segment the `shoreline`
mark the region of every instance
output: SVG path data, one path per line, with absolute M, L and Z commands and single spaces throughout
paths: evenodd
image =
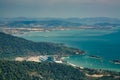
M 75 64 L 70 62 L 64 59 L 68 58 L 70 57 L 61 57 L 60 60 L 55 60 L 52 62 L 59 63 L 69 65 L 76 68 L 80 68 L 81 70 L 84 69 L 89 69 L 98 70 L 102 70 L 111 71 L 120 72 L 120 70 L 116 69 L 104 68 L 98 68 L 92 67 L 94 68 L 80 66 L 79 65 L 75 65 Z M 47 57 L 48 55 L 44 56 L 35 56 L 21 57 L 17 57 L 16 56 L 15 61 L 28 61 L 41 62 L 43 60 L 44 62 L 43 58 L 45 58 L 47 61 Z
M 98 68 L 92 67 L 94 68 L 80 66 L 81 65 L 75 65 L 75 64 L 70 62 L 66 60 L 64 61 L 67 61 L 67 64 L 72 66 L 75 67 L 79 67 L 81 69 L 85 69 L 85 68 L 97 70 L 104 70 L 111 71 L 120 72 L 120 69 L 117 69 L 113 68 L 115 69 L 111 68 L 112 69 L 108 68 Z M 69 57 L 64 57 L 64 59 L 67 58 Z
M 90 69 L 99 70 L 103 70 L 110 71 L 120 72 L 120 71 L 116 70 L 118 69 L 114 70 L 114 69 L 109 70 L 111 69 L 99 68 L 90 68 L 86 67 L 78 66 L 72 63 L 68 62 L 68 64 L 74 67 L 79 67 L 81 69 L 86 69 L 86 68 Z

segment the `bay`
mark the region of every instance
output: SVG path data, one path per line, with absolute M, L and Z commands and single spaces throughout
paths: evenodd
M 78 56 L 74 55 L 69 57 L 64 59 L 67 60 L 67 61 L 78 66 L 80 66 L 88 68 L 103 69 L 107 70 L 120 71 L 120 65 L 118 64 L 114 64 L 110 62 L 110 60 L 117 59 L 119 59 L 120 61 L 120 29 L 106 30 L 91 30 L 93 29 L 87 30 L 82 29 L 80 30 L 69 30 L 59 31 L 41 32 L 29 32 L 25 34 L 21 35 L 15 35 L 29 40 L 31 40 L 37 42 L 41 42 L 39 41 L 46 42 L 64 43 L 68 46 L 69 46 L 81 49 L 85 51 L 86 53 L 86 55 L 82 55 Z M 99 56 L 103 59 L 102 60 L 98 60 L 93 58 L 90 58 L 89 55 L 94 55 Z

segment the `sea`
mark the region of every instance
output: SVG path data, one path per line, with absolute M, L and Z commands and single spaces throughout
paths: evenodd
M 78 48 L 81 50 L 83 50 L 87 53 L 84 55 L 74 55 L 67 57 L 63 58 L 68 62 L 71 63 L 77 66 L 88 68 L 95 69 L 100 69 L 107 70 L 116 71 L 120 72 L 120 64 L 115 64 L 110 61 L 116 59 L 120 60 L 120 27 L 115 27 L 117 28 L 109 29 L 105 29 L 107 30 L 101 29 L 100 30 L 94 29 L 88 29 L 70 30 L 62 30 L 38 32 L 28 32 L 24 34 L 14 35 L 17 36 L 24 38 L 28 40 L 31 40 L 37 42 L 50 42 L 59 43 L 63 43 L 67 46 Z M 95 58 L 90 58 L 89 55 L 99 56 L 101 59 L 100 60 Z

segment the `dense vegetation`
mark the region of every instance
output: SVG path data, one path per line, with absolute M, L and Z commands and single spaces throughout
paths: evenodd
M 11 61 L 1 60 L 0 63 L 0 80 L 9 80 L 7 79 L 12 80 L 120 80 L 120 76 L 119 75 L 120 73 L 107 71 L 100 70 L 84 69 L 75 68 L 71 66 L 63 64 L 59 64 L 55 63 L 47 62 L 38 63 L 34 62 L 27 62 L 25 61 L 21 62 Z M 86 73 L 91 74 L 101 74 L 108 75 L 108 74 L 111 76 L 104 76 L 99 78 L 89 77 L 85 75 Z
M 43 63 L 27 62 L 23 62 L 7 61 L 0 61 L 0 80 L 9 80 L 7 79 L 12 80 L 85 80 L 84 77 L 85 75 L 77 69 L 73 68 L 73 67 L 61 64 L 51 63 L 46 63 L 48 62 Z
M 0 56 L 1 58 L 15 56 L 31 55 L 37 55 L 44 54 L 42 55 L 48 54 L 52 54 L 50 55 L 55 54 L 64 54 L 62 55 L 67 54 L 73 54 L 75 53 L 74 50 L 80 51 L 78 49 L 74 49 L 74 48 L 67 47 L 61 44 L 58 44 L 46 42 L 34 42 L 30 41 L 20 38 L 6 34 L 2 33 L 0 33 Z

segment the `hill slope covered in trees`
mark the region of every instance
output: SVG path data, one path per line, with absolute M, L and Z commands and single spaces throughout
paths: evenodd
M 7 79 L 12 80 L 118 80 L 120 79 L 119 75 L 120 73 L 114 72 L 104 71 L 85 69 L 81 69 L 73 67 L 68 65 L 62 64 L 53 63 L 49 62 L 35 63 L 37 62 L 28 62 L 24 61 L 22 62 L 12 61 L 0 60 L 0 80 L 9 80 Z M 105 76 L 101 77 L 89 77 L 85 75 L 86 73 L 93 74 L 102 74 Z
M 80 51 L 78 52 L 83 53 L 79 50 L 74 48 L 67 47 L 62 44 L 58 44 L 47 42 L 34 42 L 27 40 L 17 37 L 9 35 L 10 34 L 5 34 L 0 32 L 0 56 L 1 58 L 15 56 L 22 56 L 26 55 L 24 56 L 28 55 L 26 56 L 31 55 L 43 55 L 50 54 L 48 55 L 59 54 L 74 54 L 75 52 L 76 51 Z

